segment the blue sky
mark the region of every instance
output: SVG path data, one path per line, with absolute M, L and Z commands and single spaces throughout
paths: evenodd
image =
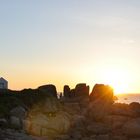
M 131 81 L 128 88 L 124 91 L 129 92 L 140 92 L 140 89 L 138 83 L 140 83 L 140 75 L 139 77 L 140 66 L 139 62 L 140 58 L 139 51 L 140 53 L 140 31 L 140 1 L 136 0 L 61 0 L 9 0 L 0 0 L 0 57 L 1 55 L 0 75 L 7 78 L 10 84 L 10 88 L 15 89 L 21 89 L 25 87 L 35 87 L 41 84 L 54 83 L 61 91 L 63 84 L 70 84 L 70 86 L 74 86 L 78 82 L 86 82 L 93 86 L 96 82 L 100 83 L 107 82 L 104 78 L 104 71 L 108 70 L 112 71 L 112 67 L 118 69 L 122 69 L 122 73 L 127 72 L 130 77 L 128 77 Z M 121 77 L 117 82 L 121 81 Z

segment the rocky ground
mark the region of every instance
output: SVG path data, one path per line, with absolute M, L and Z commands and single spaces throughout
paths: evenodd
M 10 110 L 8 118 L 0 118 L 0 140 L 140 140 L 140 104 L 136 103 L 126 104 L 114 103 L 113 93 L 112 89 L 108 86 L 102 85 L 95 85 L 92 92 L 89 97 L 88 91 L 90 89 L 84 84 L 78 84 L 74 90 L 70 90 L 69 86 L 65 86 L 64 95 L 61 99 L 53 98 L 47 98 L 42 101 L 27 109 L 21 106 L 17 106 Z

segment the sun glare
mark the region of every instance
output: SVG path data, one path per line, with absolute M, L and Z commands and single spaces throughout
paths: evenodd
M 117 94 L 126 93 L 127 90 L 129 86 L 129 79 L 130 81 L 129 76 L 127 72 L 127 71 L 119 69 L 109 69 L 111 70 L 107 70 L 103 72 L 103 76 L 105 83 L 105 84 L 109 84 L 114 90 L 114 93 Z

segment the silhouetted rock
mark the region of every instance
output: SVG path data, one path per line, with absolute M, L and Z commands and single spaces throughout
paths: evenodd
M 70 98 L 70 87 L 67 85 L 65 85 L 63 91 L 64 97 L 69 98 Z
M 111 108 L 111 112 L 113 115 L 117 115 L 128 116 L 130 115 L 129 108 L 128 104 L 122 103 L 116 103 L 114 104 L 113 104 Z
M 88 97 L 89 95 L 89 86 L 85 86 L 87 85 L 84 83 L 79 83 L 81 84 L 77 84 L 75 88 L 75 96 L 78 97 Z
M 133 102 L 129 104 L 129 106 L 130 108 L 136 110 L 134 109 L 139 110 L 140 110 L 140 103 L 136 102 Z
M 76 96 L 75 93 L 75 89 L 71 89 L 70 93 L 70 97 L 74 98 Z
M 96 84 L 93 89 L 90 95 L 90 99 L 91 101 L 89 105 L 89 111 L 88 109 L 89 116 L 95 120 L 99 120 L 98 121 L 103 119 L 104 117 L 110 113 L 110 109 L 112 104 L 113 104 L 113 90 L 110 86 L 101 84 Z
M 129 108 L 133 114 L 133 116 L 139 117 L 138 116 L 140 117 L 140 103 L 136 102 L 133 102 L 129 104 Z
M 39 93 L 44 94 L 49 97 L 56 97 L 57 99 L 57 94 L 56 87 L 55 86 L 50 84 L 51 85 L 45 85 L 41 86 L 38 88 L 39 92 Z
M 111 113 L 114 115 L 119 115 L 133 117 L 140 117 L 140 107 L 139 103 L 132 103 L 128 105 L 129 104 L 120 103 L 116 103 L 112 105 L 111 109 Z
M 100 100 L 105 101 L 112 103 L 113 103 L 114 97 L 113 93 L 114 95 L 114 93 L 112 88 L 108 85 L 100 84 L 96 84 L 93 88 L 93 89 L 90 95 L 90 100 L 94 101 L 95 100 L 100 99 L 98 100 L 102 99 Z
M 69 86 L 65 85 L 67 86 L 64 86 L 64 97 L 75 98 L 76 99 L 81 97 L 81 99 L 84 98 L 89 97 L 89 86 L 88 86 L 84 83 L 79 83 L 81 84 L 77 84 L 75 88 L 70 90 Z

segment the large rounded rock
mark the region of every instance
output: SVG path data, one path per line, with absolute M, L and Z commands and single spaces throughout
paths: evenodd
M 56 135 L 65 133 L 69 130 L 70 126 L 70 120 L 67 113 L 63 112 L 57 112 L 56 114 L 52 113 L 46 114 L 48 115 L 44 114 L 40 114 L 42 113 L 35 115 L 37 116 L 32 116 L 32 118 L 30 120 L 30 126 L 28 126 L 26 130 L 31 134 L 41 136 L 56 136 Z M 29 125 L 28 123 L 27 125 Z
M 57 94 L 56 87 L 55 86 L 50 84 L 51 85 L 44 85 L 39 87 L 38 89 L 40 93 L 50 97 L 56 97 L 57 99 Z
M 111 103 L 113 103 L 114 97 L 113 93 L 113 89 L 108 85 L 100 84 L 96 84 L 93 88 L 93 89 L 90 95 L 90 99 L 93 101 L 98 99 L 105 100 L 107 103 L 107 101 Z
M 27 132 L 34 135 L 43 136 L 55 136 L 57 135 L 66 133 L 69 130 L 70 126 L 70 117 L 68 113 L 64 112 L 62 107 L 59 102 L 56 98 L 48 98 L 47 100 L 38 104 L 31 109 L 28 115 L 27 121 L 25 121 L 25 128 Z
M 135 137 L 140 137 L 140 118 L 136 118 L 138 119 L 133 119 L 127 122 L 123 127 L 123 131 L 125 135 Z

